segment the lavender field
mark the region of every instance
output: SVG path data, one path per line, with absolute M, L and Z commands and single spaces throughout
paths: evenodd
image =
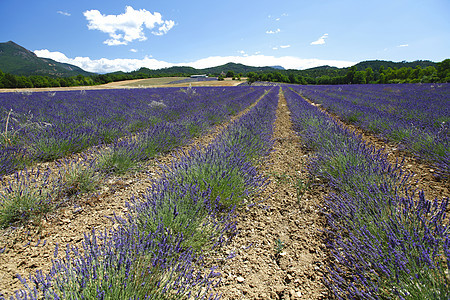
M 411 153 L 418 158 L 429 163 L 439 177 L 449 179 L 450 172 L 450 83 L 440 84 L 407 84 L 385 85 L 345 85 L 323 86 L 292 86 L 293 89 L 312 101 L 320 104 L 326 109 L 340 117 L 343 121 L 354 124 L 373 134 L 377 135 L 386 141 L 397 145 L 403 150 Z
M 0 93 L 1 132 L 0 137 L 0 175 L 10 173 L 24 166 L 39 162 L 51 161 L 86 149 L 93 146 L 116 143 L 121 138 L 140 132 L 144 132 L 157 126 L 176 125 L 181 130 L 193 135 L 198 134 L 205 128 L 222 120 L 227 116 L 236 113 L 261 95 L 262 89 L 252 90 L 241 88 L 201 88 L 191 89 L 159 88 L 159 89 L 117 90 L 16 93 Z
M 126 201 L 123 216 L 115 213 L 107 218 L 111 226 L 79 233 L 78 245 L 56 243 L 48 268 L 43 272 L 39 266 L 28 274 L 14 274 L 21 282 L 12 299 L 220 299 L 215 289 L 224 276 L 209 258 L 222 251 L 239 234 L 237 216 L 250 214 L 252 209 L 269 213 L 274 210 L 258 198 L 271 182 L 263 172 L 276 142 L 282 145 L 293 141 L 272 138 L 280 99 L 285 98 L 289 113 L 283 116 L 301 141 L 296 147 L 302 151 L 290 153 L 295 162 L 297 156 L 308 157 L 308 163 L 294 172 L 307 174 L 302 179 L 293 182 L 279 173 L 275 179 L 295 188 L 296 194 L 280 189 L 270 195 L 276 202 L 288 196 L 294 199 L 294 211 L 275 212 L 281 217 L 292 216 L 298 226 L 308 226 L 299 221 L 302 214 L 311 214 L 315 211 L 322 216 L 327 227 L 313 229 L 324 234 L 315 242 L 322 244 L 329 255 L 314 267 L 321 283 L 328 291 L 327 296 L 339 299 L 447 299 L 450 292 L 450 242 L 448 218 L 448 195 L 434 199 L 409 184 L 412 175 L 404 172 L 402 163 L 392 164 L 383 153 L 364 141 L 361 136 L 337 122 L 301 96 L 320 104 L 342 118 L 403 147 L 438 170 L 441 181 L 448 175 L 448 100 L 450 85 L 426 85 L 272 86 L 253 86 L 209 88 L 166 88 L 45 93 L 16 93 L 0 94 L 3 131 L 0 136 L 2 188 L 0 192 L 0 226 L 4 231 L 32 225 L 65 206 L 77 205 L 77 211 L 86 198 L 94 198 L 109 180 L 121 184 L 130 173 L 143 173 L 150 183 Z M 282 247 L 291 247 L 278 238 L 267 253 L 259 251 L 257 256 L 268 256 L 271 263 L 283 269 L 282 258 L 292 259 Z M 216 126 L 230 122 L 203 147 L 194 146 L 187 152 L 178 151 Z M 147 171 L 163 154 L 174 155 L 170 163 L 161 163 L 159 176 Z M 319 197 L 320 207 L 305 208 L 306 197 Z M 0 247 L 0 259 L 14 256 L 14 247 Z M 317 250 L 301 246 L 294 248 L 305 256 Z M 40 238 L 29 247 L 42 248 L 48 243 Z M 285 283 L 290 289 L 303 282 L 299 278 Z M 326 194 L 309 192 L 318 185 L 327 190 Z M 234 251 L 227 251 L 222 264 L 236 255 Z M 294 272 L 286 266 L 282 280 Z M 299 241 L 292 237 L 290 243 L 297 245 Z M 249 227 L 259 221 L 251 219 Z M 240 117 L 228 122 L 241 111 Z
M 49 136 L 55 135 L 70 146 L 78 144 L 72 137 L 84 132 L 87 143 L 45 160 L 55 159 L 84 150 L 93 145 L 107 146 L 107 150 L 98 150 L 85 161 L 77 162 L 82 171 L 76 178 L 76 188 L 82 180 L 91 182 L 100 173 L 105 175 L 129 172 L 129 168 L 116 169 L 123 161 L 129 159 L 143 161 L 151 159 L 150 152 L 154 155 L 162 151 L 168 151 L 227 119 L 261 98 L 257 105 L 220 135 L 203 151 L 194 149 L 177 163 L 167 167 L 161 180 L 154 182 L 150 192 L 129 205 L 129 215 L 124 219 L 119 218 L 115 220 L 120 226 L 103 233 L 94 231 L 85 234 L 84 249 L 67 247 L 65 256 L 60 256 L 56 245 L 52 268 L 46 276 L 38 272 L 28 279 L 20 278 L 24 288 L 15 294 L 16 299 L 100 298 L 141 296 L 146 299 L 150 295 L 155 299 L 169 299 L 173 296 L 184 298 L 206 296 L 216 276 L 212 269 L 205 278 L 200 251 L 217 247 L 235 234 L 234 210 L 264 185 L 265 179 L 256 172 L 256 164 L 270 149 L 271 126 L 279 89 L 245 88 L 211 89 L 213 88 L 144 90 L 139 93 L 127 91 L 94 92 L 83 94 L 65 93 L 51 95 L 52 101 L 39 106 L 48 94 L 32 95 L 13 94 L 5 96 L 5 113 L 12 111 L 17 115 L 25 114 L 17 103 L 31 102 L 35 104 L 38 113 L 28 120 L 32 127 L 11 127 L 15 135 L 14 145 L 28 154 L 26 146 L 35 147 L 34 137 L 47 140 Z M 62 191 L 72 196 L 74 182 L 63 184 L 60 179 L 50 193 L 43 193 L 44 187 L 55 183 L 50 181 L 53 175 L 28 172 L 23 170 L 10 177 L 1 195 L 0 212 L 2 227 L 24 222 L 35 214 L 49 212 Z M 108 142 L 100 134 L 102 130 L 115 133 Z M 33 155 L 34 163 L 44 160 L 38 155 Z M 5 134 L 5 141 L 14 136 Z
M 135 170 L 147 161 L 158 155 L 168 152 L 186 143 L 245 108 L 263 95 L 264 89 L 230 88 L 226 89 L 204 88 L 188 89 L 163 88 L 159 89 L 84 91 L 79 92 L 37 93 L 1 93 L 2 110 L 3 114 L 0 153 L 1 186 L 0 227 L 6 227 L 15 222 L 26 222 L 56 208 L 73 196 L 85 192 L 94 192 L 99 186 L 99 182 L 103 177 L 122 174 Z M 55 161 L 53 167 L 41 168 L 39 163 Z M 77 156 L 71 157 L 78 152 L 84 152 Z

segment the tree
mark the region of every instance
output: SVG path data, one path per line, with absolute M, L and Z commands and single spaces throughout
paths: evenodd
M 4 77 L 4 73 L 0 70 L 0 88 L 3 88 L 4 87 L 3 82 Z
M 420 79 L 419 75 L 420 75 L 421 68 L 419 65 L 411 71 L 408 78 L 410 81 L 411 83 L 414 80 L 418 80 Z
M 258 75 L 254 72 L 249 72 L 247 75 L 247 82 L 250 84 L 254 83 L 257 79 Z
M 230 70 L 226 73 L 226 77 L 229 78 L 231 78 L 235 76 L 234 73 L 235 72 Z
M 296 75 L 294 73 L 290 73 L 288 77 L 289 78 L 289 82 L 293 84 L 294 84 L 298 83 L 298 79 Z
M 365 71 L 365 75 L 367 83 L 369 83 L 374 80 L 374 72 L 372 68 L 371 67 L 367 67 Z
M 364 71 L 356 71 L 353 77 L 353 82 L 351 83 L 360 84 L 365 84 L 366 82 L 366 72 Z
M 345 76 L 345 79 L 346 83 L 354 83 L 353 80 L 354 77 L 357 70 L 356 66 L 352 66 L 347 72 Z
M 13 88 L 17 87 L 18 82 L 17 81 L 16 76 L 13 75 L 9 73 L 6 73 L 4 76 L 3 82 L 3 86 L 7 88 Z
M 441 62 L 437 63 L 437 76 L 439 77 L 440 81 L 446 82 L 450 82 L 450 59 L 446 59 Z
M 317 83 L 323 85 L 331 84 L 331 80 L 330 76 L 326 75 L 323 75 L 317 79 Z

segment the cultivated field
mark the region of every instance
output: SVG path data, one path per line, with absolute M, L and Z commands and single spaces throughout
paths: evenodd
M 449 177 L 448 113 L 450 85 L 405 85 L 299 86 L 293 85 L 232 87 L 240 81 L 220 81 L 171 83 L 185 78 L 157 78 L 110 84 L 111 89 L 71 91 L 20 92 L 0 94 L 1 131 L 0 150 L 0 292 L 8 297 L 20 290 L 15 299 L 57 299 L 61 298 L 126 299 L 133 297 L 156 299 L 176 299 L 215 298 L 221 294 L 222 299 L 327 299 L 331 298 L 394 299 L 446 299 L 450 293 L 450 243 L 448 215 Z
M 60 87 L 38 88 L 9 89 L 0 89 L 0 93 L 4 92 L 7 93 L 14 91 L 15 92 L 27 92 L 52 91 L 87 90 L 98 89 L 102 90 L 107 89 L 119 89 L 142 88 L 165 87 L 184 87 L 195 86 L 199 87 L 206 86 L 214 86 L 218 87 L 223 86 L 236 86 L 246 81 L 246 78 L 242 78 L 241 81 L 233 80 L 230 78 L 226 78 L 222 81 L 206 81 L 208 82 L 200 81 L 196 82 L 174 83 L 172 85 L 172 82 L 185 79 L 189 79 L 189 77 L 163 77 L 159 78 L 138 79 L 114 82 L 101 85 L 76 87 Z

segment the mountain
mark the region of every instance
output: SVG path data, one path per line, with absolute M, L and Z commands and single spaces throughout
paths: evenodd
M 243 73 L 241 74 L 246 74 L 249 72 L 273 72 L 283 70 L 285 69 L 280 66 L 270 67 L 259 67 L 247 66 L 242 64 L 230 62 L 226 64 L 218 66 L 207 68 L 201 69 L 197 69 L 192 67 L 184 66 L 178 66 L 155 70 L 153 70 L 146 68 L 140 68 L 139 70 L 129 73 L 143 73 L 147 75 L 163 75 L 167 76 L 180 75 L 208 74 L 211 75 L 220 75 L 222 72 L 227 73 L 228 71 L 232 71 L 236 74 Z
M 55 77 L 67 77 L 79 75 L 88 76 L 93 74 L 73 65 L 57 62 L 51 59 L 38 57 L 36 54 L 11 41 L 4 43 L 0 43 L 0 70 L 6 73 L 10 73 L 16 75 L 23 75 L 27 76 L 32 75 L 39 75 Z

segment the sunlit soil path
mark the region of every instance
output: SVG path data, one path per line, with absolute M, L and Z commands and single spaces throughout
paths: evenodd
M 293 130 L 290 115 L 285 98 L 280 94 L 274 130 L 274 149 L 268 158 L 266 164 L 259 169 L 272 181 L 263 193 L 253 201 L 261 203 L 242 210 L 237 220 L 239 235 L 223 249 L 223 254 L 213 258 L 213 264 L 218 264 L 222 275 L 221 282 L 214 291 L 222 294 L 222 299 L 328 299 L 328 294 L 323 282 L 323 275 L 326 270 L 327 253 L 323 241 L 323 232 L 326 221 L 324 215 L 320 212 L 322 200 L 326 194 L 325 190 L 318 182 L 309 189 L 301 191 L 297 189 L 297 183 L 306 182 L 307 174 L 305 168 L 311 154 L 301 149 L 300 139 Z
M 172 161 L 178 159 L 179 154 L 186 153 L 195 147 L 202 149 L 210 144 L 219 133 L 226 129 L 231 122 L 238 119 L 256 105 L 263 96 L 250 106 L 231 118 L 229 122 L 217 125 L 206 134 L 194 139 L 188 144 L 166 155 L 162 155 L 150 161 L 143 167 L 141 172 L 128 173 L 122 176 L 114 176 L 104 179 L 101 184 L 101 188 L 94 193 L 81 195 L 73 205 L 67 206 L 47 215 L 37 224 L 0 230 L 0 291 L 8 300 L 18 288 L 24 288 L 15 275 L 19 274 L 27 279 L 29 274 L 35 274 L 36 270 L 46 271 L 50 269 L 55 247 L 58 243 L 61 250 L 65 250 L 67 243 L 81 248 L 81 244 L 84 239 L 84 234 L 93 230 L 100 231 L 110 228 L 114 224 L 111 220 L 115 215 L 122 216 L 127 212 L 126 203 L 144 193 L 151 185 L 153 180 L 157 179 L 161 171 L 160 165 L 170 165 Z M 61 255 L 65 251 L 59 251 Z

